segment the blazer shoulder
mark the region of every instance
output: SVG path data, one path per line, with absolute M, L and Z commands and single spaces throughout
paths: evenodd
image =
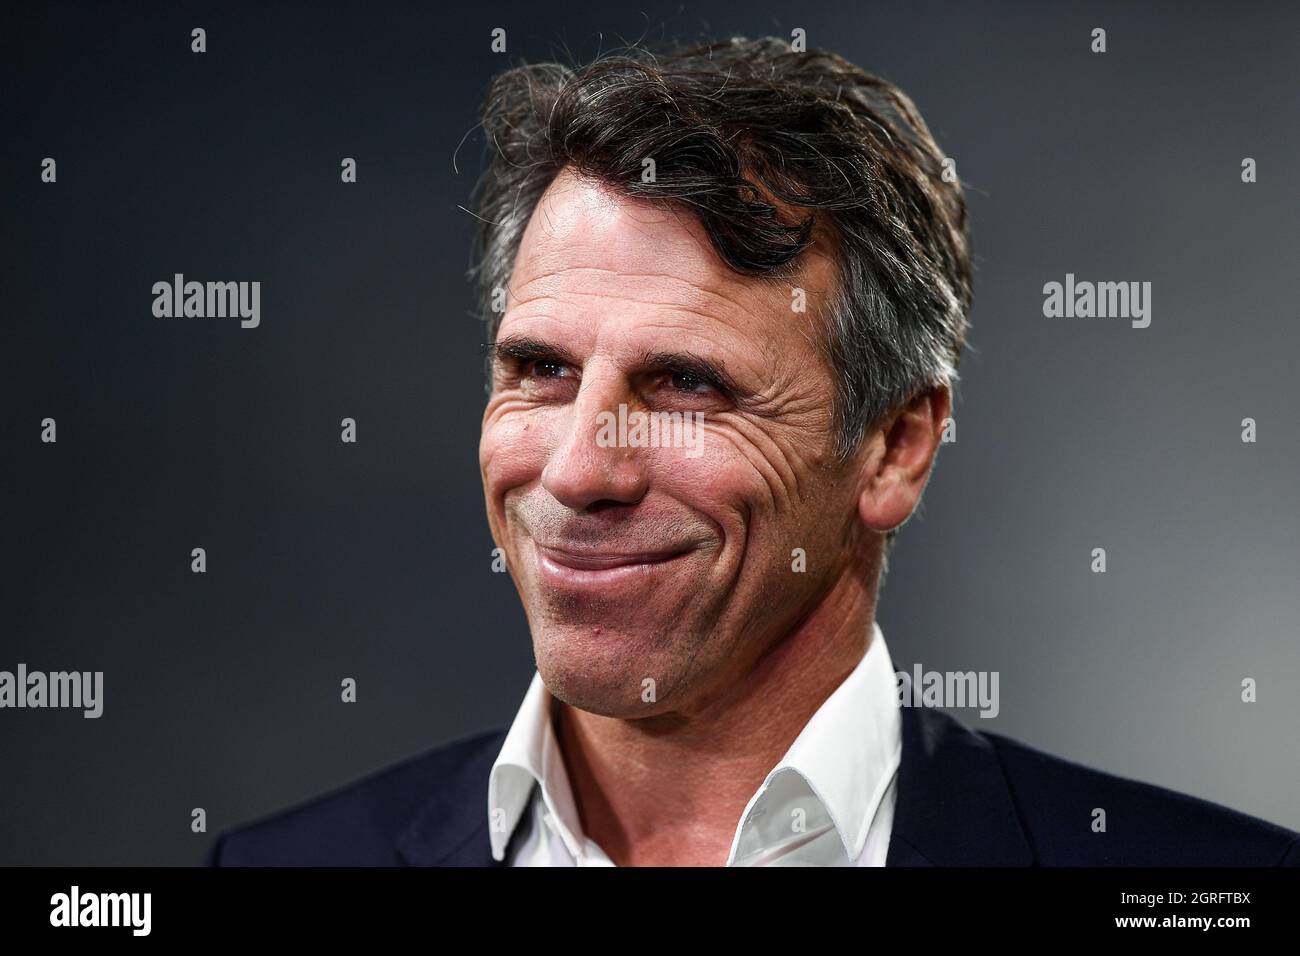
M 996 733 L 980 731 L 979 735 L 990 741 L 998 757 L 1025 830 L 1041 865 L 1226 866 L 1300 865 L 1300 834 L 1245 813 L 1187 794 L 1109 773 L 1037 749 L 1019 741 Z
M 482 816 L 487 819 L 486 777 L 505 737 L 505 730 L 495 730 L 456 740 L 379 770 L 333 790 L 280 811 L 220 833 L 210 847 L 204 862 L 207 866 L 389 866 L 404 863 L 395 848 L 404 830 L 429 802 L 448 790 L 464 791 L 482 777 Z M 446 794 L 447 799 L 464 800 L 469 793 Z

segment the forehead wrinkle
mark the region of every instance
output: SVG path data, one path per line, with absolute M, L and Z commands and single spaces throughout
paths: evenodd
M 739 322 L 738 318 L 748 318 L 755 308 L 720 292 L 697 286 L 690 282 L 671 275 L 657 274 L 623 273 L 597 267 L 575 266 L 535 276 L 518 287 L 519 294 L 512 293 L 513 304 L 505 311 L 507 316 L 519 307 L 549 298 L 559 301 L 581 297 L 619 298 L 680 313 L 694 315 L 745 336 L 747 340 L 754 340 L 756 332 L 764 331 L 750 323 Z M 532 284 L 571 271 L 594 272 L 616 278 L 648 277 L 657 279 L 666 278 L 689 289 L 686 303 L 678 301 L 666 301 L 629 294 L 623 289 L 610 293 L 578 288 L 551 289 L 531 295 L 524 292 Z M 817 353 L 816 331 L 805 317 L 797 322 L 796 334 Z M 764 336 L 763 356 L 775 365 L 778 358 L 788 352 L 771 336 Z M 719 300 L 728 307 L 723 310 L 712 310 L 703 307 L 706 301 Z M 779 306 L 758 300 L 755 304 L 775 311 Z M 689 304 L 693 298 L 698 304 Z
M 664 311 L 654 316 L 647 316 L 636 325 L 641 326 L 653 325 L 656 319 L 667 319 L 666 313 L 696 316 L 722 325 L 734 332 L 753 332 L 757 330 L 739 328 L 727 321 L 727 314 L 691 308 L 676 302 L 663 302 L 632 297 L 619 296 L 644 305 L 653 306 Z M 606 294 L 579 290 L 568 290 L 542 294 L 517 302 L 516 307 L 548 300 L 562 301 L 573 298 L 584 297 L 611 298 Z M 683 331 L 681 327 L 667 326 L 668 331 Z M 745 312 L 740 306 L 736 306 L 736 311 Z
M 686 301 L 704 298 L 721 299 L 726 305 L 748 312 L 751 307 L 725 293 L 699 284 L 695 281 L 666 273 L 649 273 L 617 271 L 594 266 L 569 266 L 548 271 L 530 277 L 511 292 L 521 293 L 532 284 L 549 279 L 557 279 L 568 273 L 595 273 L 613 280 L 641 279 L 664 280 L 686 287 Z M 648 304 L 681 308 L 681 303 L 660 301 L 629 294 L 631 290 L 620 288 L 615 295 Z M 582 289 L 565 289 L 574 294 L 601 295 L 612 295 L 602 291 Z M 769 290 L 765 284 L 762 289 L 738 289 L 742 293 L 756 293 Z M 688 310 L 709 318 L 710 313 L 702 309 L 687 307 Z M 521 299 L 526 299 L 524 295 L 515 295 Z
M 728 353 L 735 352 L 735 343 L 717 340 L 717 328 L 701 328 L 696 324 L 672 320 L 688 315 L 700 317 L 733 333 L 739 330 L 717 312 L 704 312 L 684 307 L 677 303 L 663 303 L 634 300 L 641 304 L 656 306 L 658 311 L 641 317 L 629 328 L 620 328 L 620 336 L 625 338 L 638 331 L 660 328 L 666 332 L 679 334 L 688 333 L 709 341 L 711 345 Z M 609 298 L 601 294 L 575 290 L 571 291 L 543 293 L 517 302 L 503 315 L 502 327 L 509 318 L 521 319 L 537 317 L 574 323 L 583 321 L 583 315 L 551 315 L 548 310 L 532 314 L 531 306 L 542 306 L 549 301 L 563 305 L 566 301 L 583 297 Z M 765 343 L 764 354 L 776 351 L 770 343 Z M 751 335 L 745 337 L 745 342 L 753 342 L 757 338 Z M 554 311 L 563 314 L 563 308 Z

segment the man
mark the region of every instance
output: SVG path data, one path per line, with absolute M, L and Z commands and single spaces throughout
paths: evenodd
M 511 728 L 431 752 L 284 814 L 223 835 L 212 855 L 222 865 L 761 865 L 1300 864 L 1300 836 L 1225 808 L 1065 762 L 995 734 L 974 732 L 937 710 L 903 705 L 875 608 L 889 546 L 920 500 L 946 423 L 972 297 L 965 202 L 920 114 L 902 92 L 826 51 L 795 52 L 771 39 L 727 42 L 657 57 L 634 49 L 573 71 L 553 64 L 510 69 L 492 85 L 482 119 L 495 153 L 477 198 L 484 231 L 478 276 L 492 348 L 479 454 L 489 522 L 526 609 L 538 671 Z

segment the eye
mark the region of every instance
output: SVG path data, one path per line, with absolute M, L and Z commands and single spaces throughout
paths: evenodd
M 557 361 L 544 359 L 535 361 L 529 365 L 527 371 L 530 376 L 538 378 L 555 378 L 562 377 L 564 373 L 564 365 Z
M 671 374 L 671 383 L 673 388 L 682 392 L 702 394 L 715 387 L 710 382 L 693 374 L 685 372 L 676 372 Z

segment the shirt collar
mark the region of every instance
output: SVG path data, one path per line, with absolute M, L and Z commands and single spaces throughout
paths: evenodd
M 800 838 L 793 825 L 796 815 L 807 836 L 832 825 L 838 831 L 850 863 L 856 862 L 864 848 L 872 821 L 901 760 L 901 726 L 895 673 L 881 628 L 873 622 L 872 640 L 862 659 L 812 716 L 788 750 L 767 777 L 742 814 L 728 862 L 736 863 L 757 857 L 763 850 Z
M 539 673 L 535 672 L 525 697 L 490 772 L 488 798 L 491 848 L 495 859 L 503 861 L 509 840 L 528 806 L 534 785 L 540 786 L 542 796 L 560 835 L 570 853 L 577 857 L 582 841 L 578 814 L 552 722 L 552 698 Z
M 850 863 L 861 855 L 874 816 L 901 758 L 901 721 L 893 666 L 879 624 L 872 622 L 872 640 L 862 659 L 813 715 L 744 809 L 727 863 L 750 862 L 764 850 L 800 837 L 791 822 L 798 818 L 805 834 L 833 825 L 844 844 Z M 579 818 L 551 719 L 551 696 L 536 672 L 489 775 L 488 802 L 491 847 L 495 860 L 504 860 L 507 846 L 537 785 L 558 832 L 570 853 L 577 856 L 583 843 Z

